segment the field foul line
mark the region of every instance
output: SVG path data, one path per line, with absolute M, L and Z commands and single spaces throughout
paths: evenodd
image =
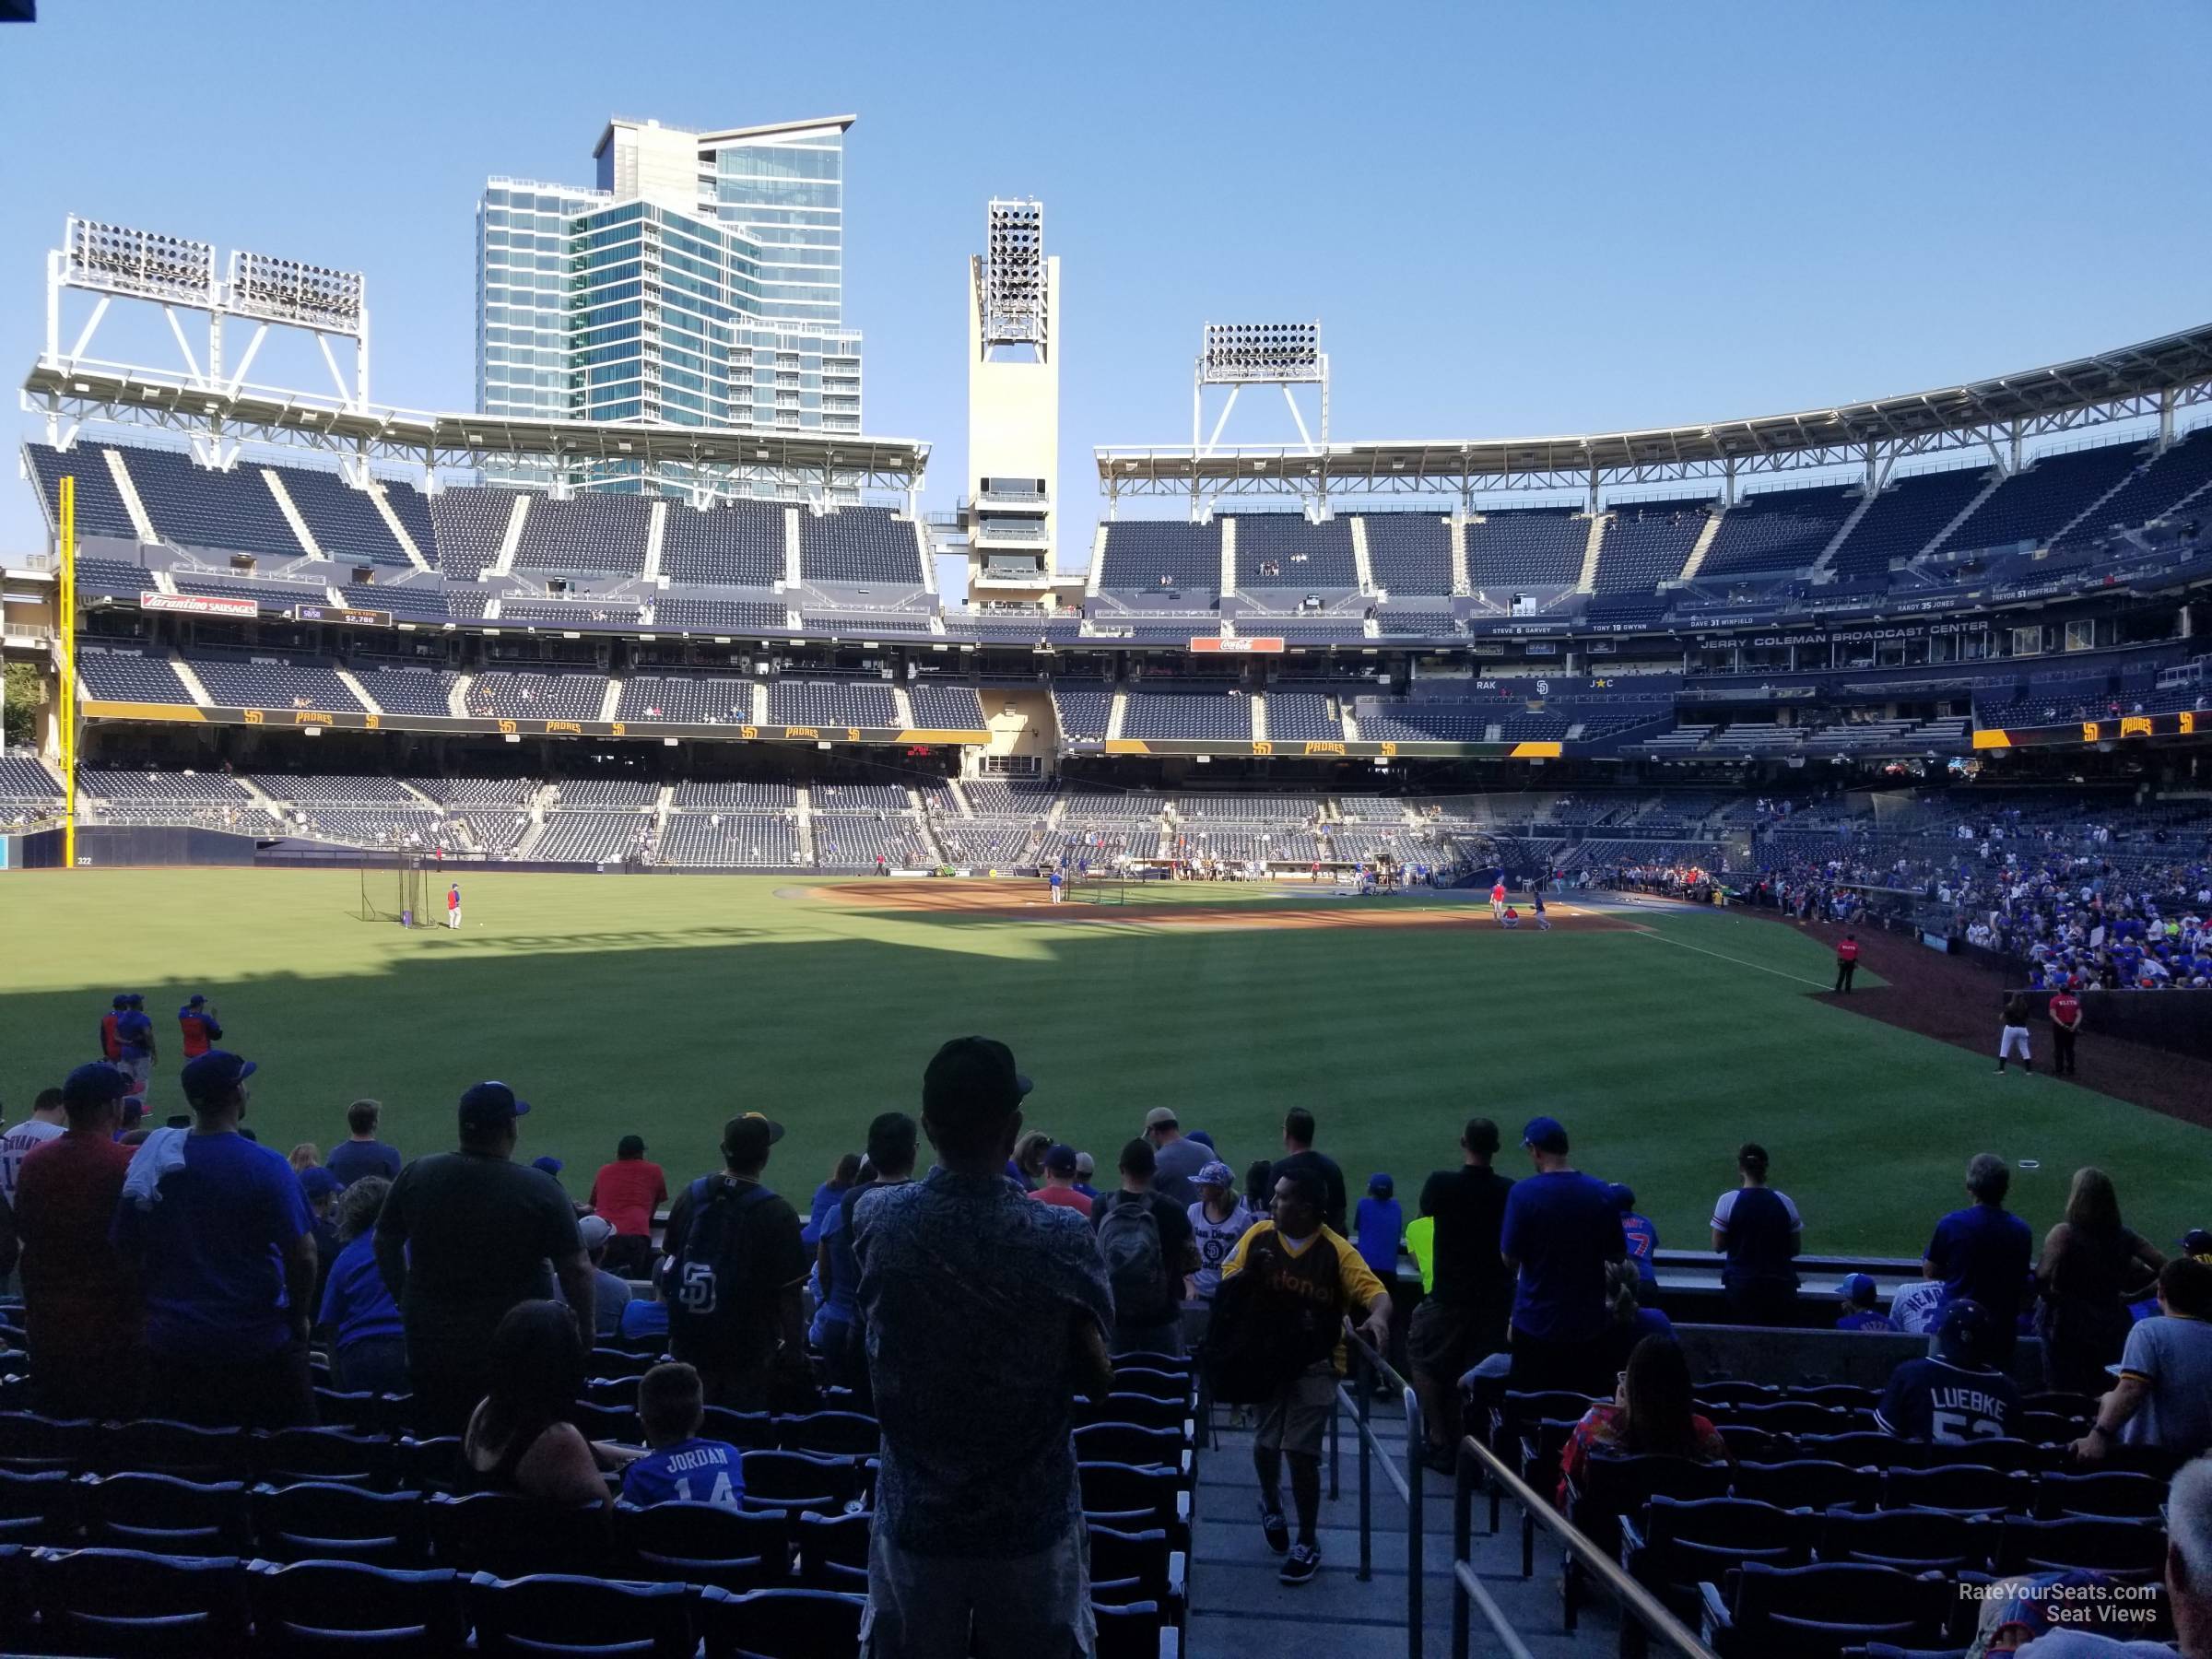
M 1650 928 L 1630 926 L 1628 932 L 1760 971 L 1824 991 L 1832 989 L 1830 982 L 1808 978 L 1671 937 Z

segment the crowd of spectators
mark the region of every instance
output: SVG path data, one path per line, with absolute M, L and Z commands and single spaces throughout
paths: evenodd
M 1238 1181 L 1207 1134 L 1155 1107 L 1118 1155 L 1112 1191 L 1084 1182 L 1077 1150 L 1024 1122 L 1030 1085 L 1003 1043 L 971 1037 L 945 1044 L 924 1072 L 920 1116 L 883 1112 L 800 1211 L 768 1182 L 781 1124 L 747 1111 L 724 1125 L 720 1168 L 678 1187 L 657 1241 L 653 1224 L 670 1186 L 638 1136 L 624 1136 L 579 1206 L 541 1160 L 516 1158 L 527 1102 L 504 1082 L 479 1082 L 460 1096 L 455 1147 L 405 1159 L 381 1138 L 378 1103 L 357 1100 L 327 1164 L 307 1145 L 286 1157 L 250 1135 L 253 1062 L 210 1046 L 182 1068 L 190 1124 L 122 1134 L 132 1075 L 105 1061 L 78 1068 L 0 1144 L 0 1184 L 19 1241 L 32 1402 L 53 1414 L 279 1429 L 315 1420 L 309 1340 L 320 1329 L 340 1387 L 403 1396 L 415 1432 L 457 1436 L 469 1486 L 564 1503 L 738 1502 L 745 1476 L 738 1448 L 701 1433 L 706 1408 L 801 1413 L 832 1387 L 881 1430 L 867 1589 L 883 1653 L 957 1653 L 983 1626 L 1020 1651 L 1082 1650 L 1091 1632 L 1071 1414 L 1132 1353 L 1181 1363 L 1193 1324 L 1207 1329 L 1199 1361 L 1218 1401 L 1249 1415 L 1261 1530 L 1291 1585 L 1319 1572 L 1320 1449 L 1347 1359 L 1347 1323 L 1378 1351 L 1406 1353 L 1439 1467 L 1450 1462 L 1465 1399 L 1561 1389 L 1598 1397 L 1565 1446 L 1562 1490 L 1605 1452 L 1727 1459 L 1726 1435 L 1693 1409 L 1690 1371 L 1653 1296 L 1658 1233 L 1630 1189 L 1578 1169 L 1565 1124 L 1541 1114 L 1523 1126 L 1517 1180 L 1497 1169 L 1503 1136 L 1488 1118 L 1465 1123 L 1456 1166 L 1429 1176 L 1409 1220 L 1387 1173 L 1371 1175 L 1349 1228 L 1345 1178 L 1303 1108 L 1285 1114 L 1279 1152 Z M 1966 1171 L 1966 1204 L 1935 1224 L 1917 1284 L 1882 1308 L 1871 1279 L 1845 1283 L 1843 1330 L 1925 1333 L 1932 1349 L 1893 1375 L 1877 1419 L 1896 1435 L 1945 1441 L 2010 1433 L 2021 1401 L 2006 1364 L 2019 1333 L 2041 1335 L 2053 1383 L 2104 1396 L 2072 1454 L 2086 1467 L 2128 1445 L 2186 1458 L 2212 1449 L 2212 1236 L 2192 1233 L 2174 1260 L 2124 1225 L 2112 1182 L 2084 1168 L 2042 1244 L 2007 1206 L 2010 1168 L 1983 1154 Z M 1709 1221 L 1731 1317 L 1748 1325 L 1805 1324 L 1798 1265 L 1807 1222 L 1771 1179 L 1768 1149 L 1746 1143 Z M 640 1445 L 592 1438 L 572 1422 L 594 1348 L 642 1305 L 663 1310 L 666 1356 L 639 1383 Z M 1401 1244 L 1414 1255 L 1426 1292 L 1409 1324 L 1393 1319 Z
M 2160 989 L 2212 986 L 2212 850 L 2199 834 L 2095 821 L 2035 824 L 2012 808 L 1957 818 L 1949 826 L 1904 838 L 1867 835 L 1840 840 L 1834 850 L 1769 857 L 1747 896 L 1799 919 L 1852 924 L 1883 910 L 1939 914 L 1965 943 L 2021 960 L 2032 989 Z

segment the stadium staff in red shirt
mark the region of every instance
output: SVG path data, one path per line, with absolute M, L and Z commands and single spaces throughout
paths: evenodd
M 1838 993 L 1848 993 L 1852 987 L 1859 955 L 1860 947 L 1853 933 L 1847 933 L 1837 947 L 1837 976 L 1834 989 Z
M 111 1229 L 135 1148 L 114 1140 L 130 1081 L 118 1067 L 96 1062 L 71 1072 L 61 1089 L 68 1126 L 25 1159 L 17 1180 L 16 1225 L 23 1241 L 22 1276 L 27 1335 L 38 1347 L 30 1366 L 31 1398 L 37 1409 L 61 1416 L 92 1415 L 102 1420 L 130 1420 L 142 1409 L 145 1307 L 139 1280 L 111 1244 Z
M 2071 1076 L 2076 1074 L 2076 1045 L 2083 1017 L 2082 1004 L 2070 987 L 2061 987 L 2049 1000 L 2047 1011 L 2053 1029 L 2053 1076 Z
M 225 1034 L 204 994 L 195 994 L 179 1011 L 178 1017 L 182 1031 L 182 1052 L 187 1061 L 207 1053 Z
M 613 1226 L 615 1232 L 606 1250 L 606 1270 L 627 1278 L 644 1278 L 651 1273 L 653 1254 L 651 1234 L 654 1209 L 669 1200 L 663 1167 L 645 1159 L 645 1144 L 640 1135 L 630 1135 L 620 1138 L 615 1161 L 602 1166 L 595 1175 L 587 1201 L 594 1213 Z
M 130 998 L 126 994 L 118 994 L 112 998 L 111 1011 L 102 1017 L 100 1026 L 100 1041 L 102 1056 L 110 1064 L 120 1063 L 121 1048 L 117 1031 L 118 1021 L 123 1013 L 128 1010 Z

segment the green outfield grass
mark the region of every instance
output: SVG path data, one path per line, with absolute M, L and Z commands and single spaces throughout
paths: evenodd
M 467 875 L 465 933 L 361 923 L 353 872 L 207 871 L 33 873 L 0 877 L 0 1099 L 15 1122 L 35 1091 L 94 1053 L 97 1023 L 114 990 L 143 990 L 164 1046 L 153 1096 L 157 1112 L 177 1110 L 174 1009 L 194 990 L 216 999 L 234 1048 L 261 1063 L 250 1121 L 270 1145 L 341 1138 L 343 1105 L 359 1094 L 384 1100 L 388 1135 L 410 1154 L 448 1144 L 460 1089 L 486 1076 L 510 1080 L 538 1108 L 524 1125 L 524 1154 L 559 1154 L 579 1195 L 622 1133 L 641 1132 L 674 1180 L 711 1167 L 718 1124 L 736 1110 L 765 1110 L 791 1126 L 770 1179 L 803 1197 L 881 1109 L 916 1109 L 921 1065 L 945 1036 L 976 1030 L 1006 1038 L 1037 1082 L 1031 1122 L 1095 1153 L 1105 1169 L 1150 1106 L 1165 1103 L 1212 1135 L 1234 1168 L 1273 1150 L 1282 1111 L 1308 1105 L 1353 1182 L 1388 1169 L 1409 1205 L 1423 1171 L 1454 1161 L 1458 1124 L 1477 1111 L 1512 1129 L 1539 1110 L 1569 1124 L 1582 1168 L 1634 1184 L 1666 1244 L 1699 1246 L 1739 1140 L 1759 1137 L 1807 1218 L 1807 1249 L 1919 1253 L 1934 1217 L 1957 1202 L 1965 1159 L 1985 1148 L 2041 1164 L 2018 1177 L 2016 1207 L 2040 1230 L 2056 1219 L 2072 1169 L 2092 1160 L 2114 1173 L 2132 1224 L 2161 1241 L 2203 1223 L 2204 1132 L 2043 1077 L 1994 1077 L 1988 1060 L 1809 1000 L 1830 973 L 1826 949 L 1789 930 L 1721 912 L 1653 909 L 1647 935 L 1460 930 L 1165 931 L 1073 906 L 1066 917 L 897 913 L 775 896 L 802 879 Z M 1258 895 L 1211 886 L 1172 895 L 1215 902 Z

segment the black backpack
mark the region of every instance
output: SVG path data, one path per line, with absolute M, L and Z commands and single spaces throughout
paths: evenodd
M 1206 1333 L 1198 1356 L 1211 1398 L 1230 1405 L 1256 1404 L 1271 1399 L 1284 1385 L 1335 1352 L 1344 1319 L 1340 1310 L 1327 1311 L 1267 1291 L 1264 1279 L 1268 1257 L 1281 1247 L 1271 1231 L 1250 1246 L 1242 1271 L 1221 1281 L 1213 1301 Z M 1335 1250 L 1327 1240 L 1318 1240 L 1308 1250 Z
M 690 1183 L 688 1224 L 680 1248 L 669 1264 L 662 1290 L 668 1306 L 671 1340 L 708 1351 L 729 1344 L 729 1339 L 757 1329 L 767 1307 L 734 1250 L 736 1219 L 752 1206 L 774 1194 L 759 1183 L 740 1188 L 713 1177 L 702 1177 Z

